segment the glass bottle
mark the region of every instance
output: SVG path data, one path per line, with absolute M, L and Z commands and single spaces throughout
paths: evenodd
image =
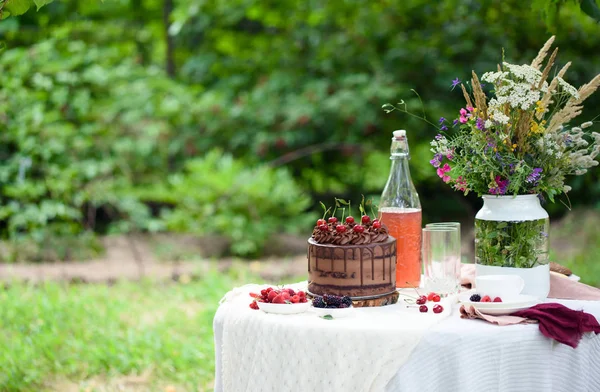
M 391 147 L 391 167 L 389 177 L 382 194 L 379 206 L 379 218 L 388 228 L 390 235 L 397 239 L 396 285 L 398 288 L 413 287 L 419 287 L 421 276 L 421 238 L 422 212 L 419 197 L 411 178 L 409 167 L 409 148 L 405 130 L 398 130 L 393 132 Z

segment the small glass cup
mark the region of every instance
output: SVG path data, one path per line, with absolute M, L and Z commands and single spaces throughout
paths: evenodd
M 458 293 L 460 285 L 461 255 L 460 236 L 459 227 L 446 225 L 431 225 L 425 227 L 423 230 L 422 250 L 425 279 L 425 287 L 427 291 L 435 292 L 443 296 L 452 295 Z

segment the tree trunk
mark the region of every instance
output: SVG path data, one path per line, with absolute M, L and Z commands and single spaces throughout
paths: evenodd
M 163 20 L 165 36 L 166 48 L 166 72 L 169 77 L 174 78 L 175 76 L 174 42 L 173 37 L 169 34 L 169 30 L 171 23 L 170 18 L 173 8 L 173 0 L 164 0 L 163 11 Z

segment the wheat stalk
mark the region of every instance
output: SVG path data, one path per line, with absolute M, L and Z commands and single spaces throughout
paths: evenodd
M 520 109 L 520 114 L 519 119 L 514 129 L 515 129 L 516 142 L 521 149 L 525 146 L 525 140 L 530 128 L 530 124 L 533 117 L 533 112 L 526 112 Z
M 473 93 L 475 101 L 476 106 L 482 115 L 483 120 L 487 120 L 487 111 L 486 96 L 482 89 L 480 82 L 475 72 L 472 70 L 472 78 L 471 82 L 472 82 Z
M 565 107 L 556 113 L 552 118 L 548 127 L 547 132 L 554 132 L 563 124 L 567 122 L 581 114 L 583 108 L 582 103 L 600 87 L 600 73 L 588 83 L 580 87 L 578 91 L 579 97 L 577 98 L 573 97 L 567 101 Z
M 568 62 L 558 73 L 552 80 L 546 92 L 541 100 L 541 106 L 546 109 L 551 100 L 552 96 L 555 91 L 558 84 L 558 79 L 563 77 L 570 66 L 572 62 Z M 538 120 L 541 120 L 545 112 L 541 112 L 536 115 Z
M 555 39 L 555 36 L 551 36 L 538 53 L 538 55 L 534 59 L 531 64 L 532 67 L 538 69 L 540 68 L 543 61 L 547 55 L 548 51 L 553 43 Z
M 461 84 L 461 88 L 465 99 L 467 104 L 469 107 L 473 107 L 473 105 L 469 95 L 465 88 L 463 84 Z
M 537 87 L 539 89 L 538 90 L 542 88 L 543 84 L 546 80 L 549 74 L 550 70 L 553 65 L 558 52 L 558 48 L 555 48 L 555 49 L 551 55 L 549 60 L 547 64 L 542 73 L 542 76 L 539 83 Z

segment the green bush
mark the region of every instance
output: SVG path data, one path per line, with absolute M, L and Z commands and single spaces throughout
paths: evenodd
M 24 236 L 42 245 L 51 238 L 82 235 L 86 230 L 106 231 L 103 225 L 124 220 L 128 222 L 127 229 L 146 229 L 152 221 L 147 207 L 129 195 L 122 195 L 121 189 L 160 180 L 173 169 L 181 166 L 187 155 L 185 150 L 186 141 L 196 130 L 194 90 L 170 80 L 157 68 L 139 66 L 113 48 L 92 46 L 82 42 L 65 38 L 44 41 L 30 47 L 7 50 L 0 55 L 0 161 L 0 238 L 16 241 Z M 96 222 L 98 209 L 110 217 L 104 222 Z
M 304 213 L 311 200 L 294 182 L 286 169 L 273 169 L 267 166 L 247 167 L 243 161 L 237 160 L 230 155 L 214 150 L 201 159 L 189 160 L 183 173 L 174 175 L 169 180 L 167 191 L 169 202 L 174 204 L 175 208 L 164 212 L 164 220 L 167 229 L 177 232 L 193 233 L 201 235 L 210 234 L 224 235 L 231 240 L 231 251 L 236 255 L 250 256 L 259 254 L 265 243 L 273 234 L 298 230 L 310 226 L 310 221 L 316 217 Z

